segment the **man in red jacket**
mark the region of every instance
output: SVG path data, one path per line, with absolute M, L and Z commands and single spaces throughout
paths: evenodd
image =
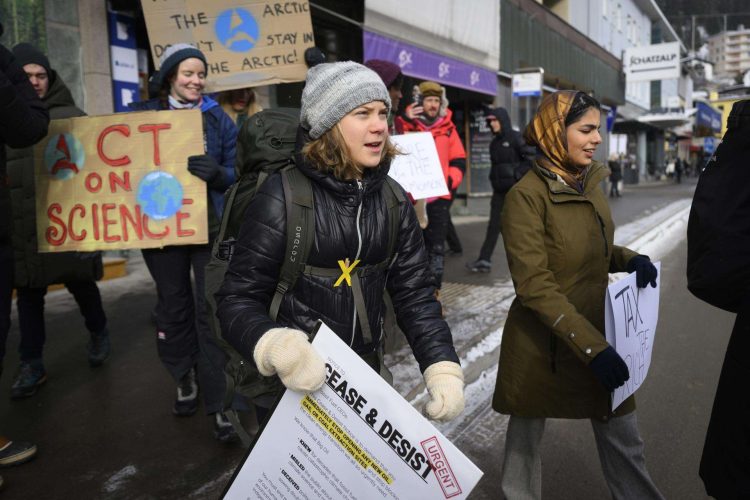
M 448 106 L 444 88 L 436 82 L 426 81 L 418 86 L 420 102 L 414 103 L 406 108 L 404 115 L 396 118 L 396 129 L 398 133 L 421 132 L 431 132 L 434 138 L 444 177 L 450 193 L 439 198 L 429 199 L 427 205 L 428 224 L 424 232 L 425 243 L 429 254 L 430 266 L 435 278 L 437 288 L 441 288 L 444 265 L 445 241 L 450 219 L 450 210 L 453 194 L 462 181 L 466 165 L 466 153 L 456 128 L 452 120 L 452 113 Z

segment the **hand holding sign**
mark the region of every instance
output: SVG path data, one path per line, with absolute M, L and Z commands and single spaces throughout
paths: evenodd
M 607 290 L 605 308 L 605 324 L 607 340 L 614 348 L 625 363 L 630 376 L 622 386 L 615 389 L 612 395 L 612 409 L 615 409 L 641 386 L 649 370 L 658 317 L 660 285 L 660 262 L 652 264 L 646 259 L 657 275 L 651 278 L 651 270 L 642 266 L 641 279 L 643 284 L 647 284 L 653 280 L 655 286 L 640 287 L 637 282 L 637 271 L 609 286 Z
M 399 155 L 393 160 L 388 174 L 402 185 L 411 195 L 416 200 L 427 198 L 448 195 L 448 190 L 432 134 L 427 132 L 391 136 L 391 140 L 403 154 Z

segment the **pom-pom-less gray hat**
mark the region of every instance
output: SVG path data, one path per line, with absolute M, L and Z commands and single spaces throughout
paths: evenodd
M 301 111 L 301 124 L 308 132 L 312 139 L 317 139 L 330 129 L 348 113 L 359 106 L 374 101 L 383 101 L 390 113 L 391 102 L 387 89 L 378 74 L 362 65 L 351 61 L 327 63 L 316 65 L 308 71 L 306 83 L 302 96 Z

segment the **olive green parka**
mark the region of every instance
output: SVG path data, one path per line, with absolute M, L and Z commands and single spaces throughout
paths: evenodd
M 493 407 L 498 412 L 522 417 L 577 418 L 595 418 L 603 420 L 635 410 L 634 398 L 629 398 L 613 414 L 610 410 L 610 395 L 596 379 L 587 365 L 609 345 L 604 338 L 604 306 L 609 273 L 625 272 L 627 262 L 637 253 L 613 244 L 614 228 L 609 207 L 600 184 L 611 172 L 595 161 L 588 169 L 581 193 L 565 184 L 561 178 L 537 164 L 507 194 L 502 215 L 503 239 L 517 296 L 511 306 L 504 329 Z
M 101 252 L 79 252 L 39 253 L 37 245 L 36 220 L 36 211 L 33 148 L 15 149 L 7 148 L 8 174 L 10 185 L 13 221 L 12 228 L 12 240 L 15 264 L 14 287 L 44 287 L 56 283 L 93 280 L 101 278 L 102 272 Z M 57 119 L 84 116 L 84 112 L 76 107 L 70 91 L 57 73 L 53 69 L 49 76 L 50 80 L 49 89 L 42 101 L 49 111 L 50 119 Z

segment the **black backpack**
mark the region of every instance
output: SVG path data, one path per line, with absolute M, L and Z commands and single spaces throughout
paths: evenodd
M 224 339 L 216 312 L 215 294 L 221 287 L 247 207 L 262 183 L 274 172 L 280 171 L 285 196 L 287 227 L 296 227 L 297 231 L 287 231 L 286 250 L 275 293 L 269 308 L 269 315 L 275 322 L 284 294 L 293 288 L 299 275 L 303 272 L 319 275 L 340 274 L 340 269 L 314 268 L 306 265 L 315 237 L 313 192 L 309 178 L 295 167 L 293 156 L 298 124 L 298 110 L 280 108 L 258 112 L 245 121 L 238 135 L 236 168 L 238 180 L 230 188 L 225 197 L 226 201 L 218 236 L 214 242 L 211 258 L 205 269 L 205 290 L 208 321 L 212 332 L 228 359 L 224 368 L 226 383 L 224 411 L 245 445 L 249 447 L 250 437 L 240 424 L 237 413 L 230 408 L 236 393 L 252 400 L 280 393 L 284 388 L 277 376 L 267 377 L 260 374 L 254 364 L 247 361 Z M 352 274 L 352 287 L 364 338 L 372 339 L 359 281 L 359 273 L 368 272 L 374 267 L 388 268 L 394 259 L 401 214 L 398 205 L 406 201 L 400 187 L 392 178 L 388 177 L 382 189 L 387 201 L 390 230 L 388 260 L 375 266 L 360 266 Z M 379 357 L 370 364 L 383 363 Z
M 728 128 L 722 142 L 702 173 L 695 191 L 688 224 L 688 258 L 687 267 L 688 289 L 698 298 L 710 304 L 731 312 L 737 311 L 750 286 L 750 184 L 750 100 L 743 100 L 734 104 L 728 120 Z

